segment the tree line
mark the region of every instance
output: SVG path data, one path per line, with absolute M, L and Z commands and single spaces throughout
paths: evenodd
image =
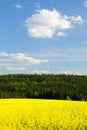
M 34 98 L 51 99 L 72 100 L 82 100 L 87 101 L 87 76 L 69 75 L 63 75 L 45 74 L 10 74 L 6 75 L 0 75 L 0 98 Z

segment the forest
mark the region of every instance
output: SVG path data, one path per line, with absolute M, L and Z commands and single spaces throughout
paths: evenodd
M 0 75 L 0 98 L 31 98 L 46 99 L 50 99 L 67 100 L 74 100 L 83 101 L 87 101 L 87 76 L 69 75 L 64 75 L 58 74 L 60 75 L 54 74 L 10 74 L 6 75 Z

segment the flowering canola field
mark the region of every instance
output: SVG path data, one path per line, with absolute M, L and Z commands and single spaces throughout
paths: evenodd
M 0 130 L 87 130 L 87 102 L 65 101 L 55 100 L 49 100 L 31 99 L 0 99 Z

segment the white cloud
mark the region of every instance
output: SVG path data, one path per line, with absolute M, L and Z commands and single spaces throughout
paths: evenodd
M 3 65 L 12 64 L 12 66 L 21 66 L 21 64 L 24 66 L 26 66 L 38 64 L 52 62 L 80 62 L 87 61 L 87 49 L 86 47 L 83 47 L 79 48 L 72 48 L 60 49 L 56 49 L 55 47 L 55 53 L 54 51 L 53 56 L 51 60 L 49 53 L 48 55 L 48 51 L 47 53 L 46 50 L 44 55 L 41 53 L 39 53 L 35 54 L 37 53 L 33 54 L 38 57 L 42 57 L 40 58 L 34 58 L 34 56 L 32 57 L 33 56 L 29 56 L 29 54 L 21 53 L 12 53 L 0 52 L 1 57 L 0 60 L 0 66 L 4 66 L 2 65 L 5 64 Z
M 59 12 L 56 10 L 55 9 L 51 10 L 41 9 L 43 10 L 37 10 L 36 14 L 34 14 L 30 17 L 28 17 L 25 21 L 25 25 L 27 28 L 28 36 L 40 38 L 51 38 L 57 31 L 66 29 L 70 29 L 73 25 L 74 24 L 81 24 L 83 21 L 81 16 L 71 16 L 63 15 Z M 52 33 L 51 30 L 51 25 L 52 27 Z
M 39 64 L 43 62 L 49 62 L 46 60 L 38 59 L 31 57 L 24 55 L 26 54 L 21 53 L 18 53 L 14 54 L 10 54 L 11 57 L 16 59 L 21 60 L 27 61 L 32 64 Z
M 16 4 L 15 7 L 18 8 L 22 8 L 24 7 L 20 4 Z
M 87 0 L 85 0 L 83 3 L 83 7 L 87 7 Z
M 33 74 L 59 74 L 72 75 L 87 75 L 87 72 L 83 72 L 77 71 L 79 72 L 74 71 L 76 72 L 68 70 L 54 71 L 52 72 L 48 70 L 34 70 L 32 71 L 28 71 L 28 73 Z
M 78 75 L 87 75 L 87 72 L 76 72 L 73 74 Z
M 7 67 L 6 68 L 6 69 L 11 70 L 19 70 L 23 71 L 27 69 L 24 67 L 13 67 L 9 66 Z
M 27 54 L 21 53 L 17 53 L 13 54 L 15 53 L 9 53 L 11 54 L 4 52 L 0 52 L 0 56 L 7 56 L 11 59 L 9 60 L 14 59 L 20 61 L 27 62 L 29 64 L 38 64 L 48 62 L 48 60 L 40 59 L 35 58 L 25 55 Z M 3 60 L 5 61 L 5 59 L 0 59 Z M 6 58 L 6 60 L 7 60 L 7 59 Z
M 9 55 L 5 52 L 0 52 L 0 56 L 7 56 Z
M 62 32 L 58 32 L 58 34 L 56 34 L 60 37 L 63 36 L 67 36 L 67 33 Z
M 60 73 L 68 75 L 74 74 L 72 72 L 68 70 L 65 70 Z
M 72 23 L 82 24 L 83 22 L 83 21 L 82 17 L 78 15 L 79 16 L 74 17 L 76 16 L 71 16 L 67 18 L 71 20 L 71 24 Z
M 8 67 L 7 69 L 11 70 L 10 66 L 11 67 L 14 68 L 16 71 L 16 68 L 25 67 L 27 66 L 28 67 L 32 65 L 38 65 L 42 63 L 45 63 L 45 65 L 50 64 L 51 61 L 52 63 L 52 64 L 60 62 L 60 63 L 65 62 L 75 62 L 73 63 L 80 62 L 85 62 L 83 61 L 87 62 L 87 48 L 85 47 L 81 47 L 83 48 L 75 48 L 59 49 L 55 49 L 55 51 L 53 55 L 52 59 L 50 59 L 50 55 L 47 54 L 49 53 L 44 53 L 47 55 L 44 55 L 40 53 L 39 53 L 38 57 L 42 55 L 43 55 L 43 57 L 39 59 L 38 58 L 30 57 L 29 54 L 21 53 L 12 53 L 0 52 L 1 57 L 0 60 L 0 66 L 5 68 Z M 36 53 L 35 56 L 37 56 Z M 45 73 L 45 71 L 42 72 Z
M 83 72 L 79 71 L 78 72 L 74 71 L 76 72 L 67 70 L 61 70 L 63 71 L 59 72 L 60 74 L 73 75 L 87 75 L 87 72 Z
M 35 74 L 50 74 L 52 72 L 45 70 L 32 70 L 34 71 L 29 71 L 29 73 L 33 74 L 37 73 Z
M 21 53 L 7 53 L 3 51 L 4 52 L 0 52 L 1 57 L 0 58 L 0 68 L 3 67 L 3 69 L 6 69 L 10 71 L 12 70 L 17 71 L 21 71 L 19 72 L 23 71 L 27 73 L 29 72 L 30 73 L 39 73 L 37 74 L 46 73 L 44 74 L 50 73 L 59 74 L 57 73 L 68 74 L 74 74 L 83 75 L 87 75 L 87 72 L 83 72 L 77 71 L 79 72 L 73 72 L 69 70 L 64 69 L 60 72 L 54 71 L 55 72 L 51 72 L 49 68 L 47 67 L 48 68 L 46 71 L 46 67 L 45 69 L 45 71 L 43 67 L 39 69 L 43 69 L 41 70 L 36 70 L 34 69 L 36 68 L 32 69 L 32 64 L 39 64 L 45 62 L 45 63 L 47 62 L 46 66 L 50 65 L 50 62 L 52 62 L 52 64 L 56 64 L 58 61 L 59 63 L 66 62 L 72 62 L 76 63 L 77 62 L 81 62 L 83 63 L 84 61 L 87 62 L 87 48 L 85 47 L 81 47 L 83 48 L 75 48 L 59 49 L 55 49 L 55 51 L 52 58 L 54 59 L 49 59 L 48 53 L 46 53 L 45 57 L 44 55 L 42 60 L 42 58 L 40 59 L 34 58 L 29 56 L 29 54 Z M 39 55 L 43 55 L 44 54 L 38 53 Z M 36 53 L 35 56 L 37 56 Z M 46 58 L 47 60 L 44 59 Z
M 12 54 L 14 53 L 8 55 L 12 56 L 11 57 L 19 60 L 23 60 L 27 58 L 26 57 L 25 54 L 21 53 Z

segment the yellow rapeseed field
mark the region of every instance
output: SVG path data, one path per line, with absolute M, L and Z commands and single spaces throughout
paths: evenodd
M 53 100 L 49 100 L 31 99 L 0 99 L 0 130 L 87 130 L 87 102 L 68 101 Z

